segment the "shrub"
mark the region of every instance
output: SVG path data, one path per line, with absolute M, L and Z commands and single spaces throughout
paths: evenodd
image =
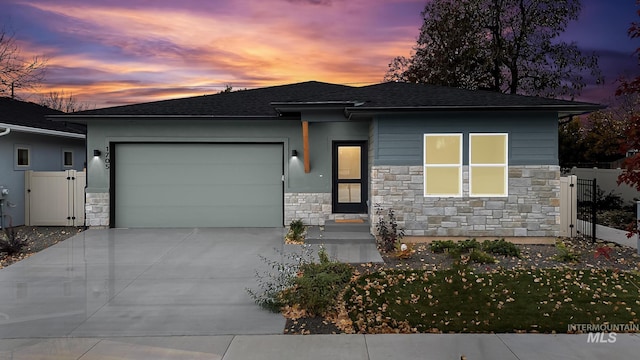
M 404 229 L 399 229 L 397 223 L 393 209 L 390 208 L 386 213 L 389 220 L 387 221 L 385 217 L 385 213 L 379 205 L 376 205 L 376 213 L 379 217 L 376 225 L 376 229 L 380 238 L 379 245 L 383 252 L 388 253 L 395 250 L 399 242 L 404 236 Z
M 475 239 L 468 239 L 458 242 L 457 247 L 463 252 L 468 252 L 474 249 L 478 249 L 481 248 L 481 244 Z
M 300 266 L 300 276 L 294 279 L 293 286 L 287 289 L 282 292 L 282 302 L 289 305 L 297 304 L 311 315 L 319 315 L 324 313 L 335 305 L 339 295 L 346 285 L 350 280 L 353 273 L 353 268 L 348 264 L 329 260 L 326 250 L 322 249 L 318 252 L 320 263 L 307 263 Z
M 552 259 L 562 262 L 580 262 L 580 254 L 576 253 L 569 249 L 563 241 L 559 240 L 556 243 L 557 254 Z
M 473 249 L 481 249 L 481 244 L 477 240 L 473 239 L 467 239 L 459 242 L 455 242 L 451 240 L 437 240 L 433 241 L 430 245 L 431 250 L 435 253 L 441 253 L 445 251 L 453 255 L 459 255 L 462 253 L 467 253 Z
M 496 259 L 490 254 L 489 254 L 484 251 L 476 249 L 473 249 L 470 253 L 469 258 L 471 261 L 482 264 L 495 263 Z
M 430 245 L 431 251 L 435 253 L 442 253 L 446 251 L 452 257 L 459 257 L 464 253 L 470 253 L 469 260 L 479 263 L 491 263 L 495 262 L 495 258 L 488 253 L 510 256 L 520 257 L 520 249 L 514 244 L 503 239 L 491 241 L 486 239 L 483 243 L 479 243 L 476 239 L 468 239 L 463 241 L 455 242 L 451 240 L 435 240 Z
M 448 251 L 456 247 L 456 243 L 451 240 L 433 240 L 435 241 L 431 242 L 430 247 L 431 251 L 435 253 L 442 253 L 446 251 Z
M 259 254 L 260 259 L 269 266 L 270 270 L 262 272 L 255 271 L 256 280 L 260 290 L 256 291 L 248 288 L 246 290 L 258 305 L 266 309 L 277 313 L 285 304 L 281 295 L 282 291 L 293 286 L 300 267 L 305 264 L 312 262 L 312 247 L 309 245 L 301 245 L 302 253 L 284 253 L 280 250 L 274 249 L 281 256 L 279 261 L 273 260 Z
M 301 219 L 295 219 L 297 220 L 292 220 L 289 226 L 289 230 L 286 236 L 287 239 L 294 242 L 302 242 L 304 239 L 304 234 L 306 227 Z
M 20 253 L 26 244 L 26 239 L 17 236 L 15 228 L 9 227 L 4 229 L 4 236 L 0 236 L 0 253 L 5 253 L 8 255 L 12 255 Z
M 520 249 L 514 244 L 503 239 L 497 239 L 492 241 L 486 239 L 482 244 L 482 249 L 487 252 L 500 255 L 509 256 L 520 258 Z

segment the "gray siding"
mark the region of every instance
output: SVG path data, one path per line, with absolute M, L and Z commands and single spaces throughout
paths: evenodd
M 7 135 L 0 137 L 0 184 L 9 189 L 10 193 L 6 198 L 7 202 L 3 208 L 4 214 L 10 216 L 13 226 L 24 225 L 25 201 L 24 174 L 26 170 L 41 171 L 52 171 L 75 170 L 82 171 L 85 165 L 85 152 L 84 139 L 68 138 L 12 131 Z M 30 149 L 31 161 L 31 167 L 18 169 L 15 165 L 14 150 L 16 145 L 26 146 Z M 63 167 L 63 150 L 73 151 L 73 167 Z M 5 217 L 5 225 L 9 226 L 9 217 Z
M 423 115 L 408 115 L 382 116 L 375 118 L 373 126 L 374 132 L 373 137 L 376 141 L 376 146 L 374 154 L 374 165 L 421 165 L 423 161 L 423 133 L 464 133 L 463 163 L 468 164 L 468 134 L 474 132 L 496 132 L 509 134 L 509 165 L 558 165 L 558 132 L 557 127 L 558 121 L 555 113 L 537 113 L 533 112 L 523 113 L 469 113 L 452 114 L 440 113 L 427 113 Z
M 367 140 L 369 131 L 368 122 L 310 122 L 309 127 L 309 140 L 311 173 L 304 173 L 303 159 L 302 126 L 300 121 L 292 120 L 275 121 L 271 120 L 220 120 L 216 119 L 198 120 L 133 120 L 93 120 L 88 123 L 88 141 L 87 150 L 89 154 L 87 186 L 87 192 L 109 192 L 109 170 L 105 165 L 106 147 L 112 142 L 196 142 L 213 143 L 220 142 L 271 143 L 284 143 L 285 192 L 312 192 L 316 193 L 331 192 L 331 152 L 332 140 Z M 99 149 L 104 153 L 100 159 L 92 157 L 93 149 Z M 298 150 L 298 157 L 293 159 L 290 155 L 293 149 Z

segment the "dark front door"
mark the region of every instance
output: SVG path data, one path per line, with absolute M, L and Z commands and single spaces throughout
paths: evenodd
M 342 141 L 333 143 L 333 189 L 332 193 L 333 201 L 333 213 L 367 213 L 368 184 L 367 167 L 367 149 L 366 142 L 352 142 Z

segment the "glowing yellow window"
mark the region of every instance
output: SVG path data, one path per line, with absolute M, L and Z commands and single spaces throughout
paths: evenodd
M 478 133 L 469 135 L 469 195 L 477 197 L 484 196 L 508 196 L 508 138 L 507 134 L 486 134 Z
M 429 197 L 460 197 L 462 194 L 462 134 L 424 134 L 424 196 Z

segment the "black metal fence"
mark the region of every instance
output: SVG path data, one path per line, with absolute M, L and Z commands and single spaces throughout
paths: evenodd
M 577 179 L 577 196 L 577 219 L 583 221 L 578 221 L 576 232 L 586 239 L 590 239 L 595 242 L 596 240 L 596 229 L 597 221 L 596 217 L 597 213 L 597 182 L 595 178 L 593 179 Z

